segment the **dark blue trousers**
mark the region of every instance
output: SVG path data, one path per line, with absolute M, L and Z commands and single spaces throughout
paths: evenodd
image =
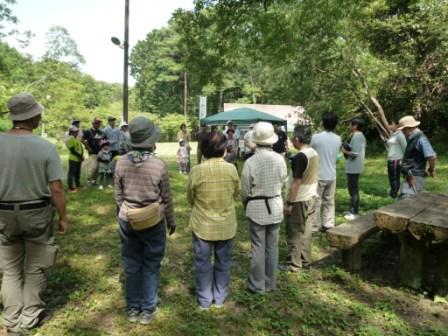
M 128 223 L 119 219 L 119 231 L 121 242 L 121 250 L 125 274 L 125 284 L 127 308 L 129 309 L 133 308 L 141 311 L 154 309 L 157 304 L 157 294 L 160 268 L 162 260 L 164 256 L 166 239 L 165 219 L 155 226 L 145 230 L 137 231 L 133 231 L 128 225 Z
M 388 160 L 387 164 L 388 174 L 390 185 L 390 191 L 389 195 L 393 198 L 396 198 L 398 193 L 400 189 L 400 182 L 401 164 L 399 160 Z

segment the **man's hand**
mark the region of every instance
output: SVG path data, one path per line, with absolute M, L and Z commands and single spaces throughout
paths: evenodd
M 412 187 L 415 185 L 415 180 L 414 176 L 410 175 L 406 177 L 406 180 L 409 186 Z
M 293 206 L 291 205 L 285 205 L 284 208 L 284 215 L 286 216 L 290 216 L 292 213 Z
M 59 219 L 59 224 L 58 233 L 62 235 L 65 235 L 68 231 L 69 227 L 69 223 L 67 219 Z

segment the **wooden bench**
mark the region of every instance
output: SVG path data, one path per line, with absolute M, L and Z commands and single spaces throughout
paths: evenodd
M 330 246 L 342 250 L 342 255 L 344 267 L 351 272 L 359 271 L 361 267 L 362 257 L 361 248 L 362 242 L 374 234 L 379 231 L 372 214 L 368 214 L 359 217 L 351 222 L 339 225 L 331 229 L 327 230 L 326 235 L 329 242 Z
M 401 283 L 406 286 L 417 290 L 421 288 L 423 284 L 423 273 L 425 257 L 429 244 L 435 244 L 434 249 L 437 250 L 437 260 L 434 271 L 435 274 L 432 286 L 436 294 L 448 297 L 448 195 L 435 193 L 421 192 L 411 197 L 381 208 L 374 212 L 374 217 L 377 224 L 381 229 L 398 235 L 401 244 L 400 259 L 400 275 Z

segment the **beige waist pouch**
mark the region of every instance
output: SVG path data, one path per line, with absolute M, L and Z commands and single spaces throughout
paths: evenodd
M 154 226 L 158 224 L 164 217 L 164 207 L 161 203 L 156 202 L 142 208 L 129 208 L 125 201 L 122 205 L 123 209 L 127 215 L 128 221 L 130 225 L 133 230 L 141 230 L 149 228 Z

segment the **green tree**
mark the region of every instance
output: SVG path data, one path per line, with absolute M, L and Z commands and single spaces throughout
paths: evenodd
M 67 29 L 61 26 L 52 26 L 46 34 L 46 47 L 47 49 L 44 55 L 44 58 L 58 61 L 67 63 L 75 67 L 85 63 L 85 59 L 84 58 L 79 51 L 76 41 L 71 37 Z

